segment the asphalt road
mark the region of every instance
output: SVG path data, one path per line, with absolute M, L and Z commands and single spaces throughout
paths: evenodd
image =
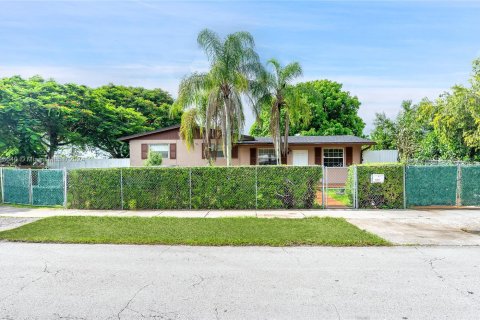
M 0 319 L 289 319 L 478 319 L 480 314 L 480 247 L 420 247 L 352 248 L 305 247 L 289 248 L 245 247 L 208 247 L 27 244 L 2 242 L 0 246 Z

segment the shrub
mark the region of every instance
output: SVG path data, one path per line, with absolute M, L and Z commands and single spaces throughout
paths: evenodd
M 145 166 L 149 167 L 150 166 L 161 166 L 162 164 L 163 159 L 161 153 L 157 152 L 153 152 L 149 151 L 148 156 L 145 162 Z
M 364 164 L 362 165 L 357 165 L 357 178 L 358 188 L 357 192 L 358 202 L 358 207 L 362 209 L 372 208 L 391 209 L 398 209 L 404 207 L 404 181 L 403 177 L 404 171 L 404 166 L 400 164 Z M 354 185 L 353 173 L 354 167 L 349 167 L 346 189 L 346 193 L 349 197 L 353 202 L 353 191 Z M 383 183 L 371 183 L 371 174 L 384 174 L 385 179 Z

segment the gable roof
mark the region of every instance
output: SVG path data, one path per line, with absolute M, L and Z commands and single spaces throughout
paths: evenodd
M 176 130 L 180 128 L 180 124 L 176 124 L 178 125 L 174 125 L 151 131 L 140 133 L 122 137 L 117 140 L 122 141 L 127 141 L 138 138 L 150 135 L 168 131 L 172 130 Z

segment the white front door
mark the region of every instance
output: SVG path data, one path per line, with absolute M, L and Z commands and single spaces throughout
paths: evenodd
M 307 166 L 308 164 L 308 150 L 293 150 L 293 165 L 298 166 Z

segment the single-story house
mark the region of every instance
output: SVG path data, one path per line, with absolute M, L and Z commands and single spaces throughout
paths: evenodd
M 324 165 L 330 167 L 343 167 L 353 164 L 361 163 L 362 147 L 374 145 L 374 141 L 354 136 L 343 135 L 339 136 L 292 136 L 288 137 L 289 147 L 288 157 L 281 161 L 289 165 Z M 198 135 L 194 140 L 194 148 L 188 151 L 184 142 L 180 139 L 179 132 L 180 124 L 152 131 L 123 137 L 119 141 L 128 142 L 130 147 L 130 166 L 142 166 L 150 151 L 160 152 L 163 157 L 163 164 L 169 166 L 204 166 L 208 164 L 203 151 L 203 139 Z M 232 150 L 232 165 L 265 165 L 276 164 L 272 140 L 268 137 L 254 137 L 244 135 L 234 146 Z M 215 165 L 226 165 L 226 160 L 219 146 Z

